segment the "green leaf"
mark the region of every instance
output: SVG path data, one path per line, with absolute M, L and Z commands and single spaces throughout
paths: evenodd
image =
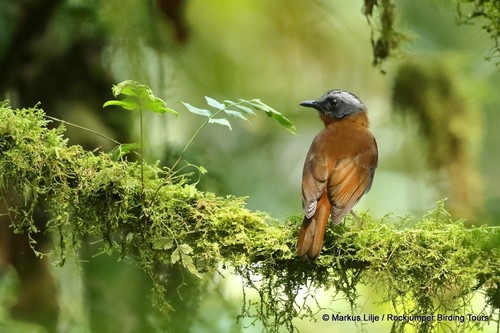
M 140 107 L 136 100 L 129 98 L 127 98 L 123 100 L 111 100 L 104 103 L 103 107 L 108 107 L 106 106 L 114 105 L 122 107 L 123 109 L 130 110 L 136 110 Z
M 282 115 L 283 114 L 277 113 L 272 113 L 271 116 L 273 118 L 276 120 L 284 127 L 290 132 L 293 134 L 296 134 L 297 132 L 295 127 L 292 122 Z
M 136 81 L 130 80 L 125 80 L 112 87 L 112 91 L 114 96 L 116 97 L 121 94 L 127 95 L 130 96 L 137 96 L 137 95 L 134 88 L 136 87 L 138 88 L 143 87 L 145 86 Z
M 271 107 L 257 99 L 248 100 L 240 99 L 241 102 L 245 102 L 247 103 L 257 110 L 263 111 L 270 117 L 276 120 L 281 125 L 289 131 L 294 134 L 296 134 L 296 129 L 292 122 L 285 117 L 280 113 Z
M 167 112 L 167 109 L 172 110 L 173 112 L 173 110 L 166 107 L 166 103 L 161 99 L 153 96 L 153 98 L 145 100 L 142 103 L 142 107 L 145 109 L 150 110 L 154 112 L 160 113 L 164 113 Z M 174 113 L 176 114 L 175 110 Z
M 177 115 L 176 111 L 167 107 L 165 102 L 161 99 L 155 96 L 152 91 L 148 86 L 132 80 L 126 80 L 112 87 L 113 96 L 125 95 L 126 97 L 122 100 L 112 100 L 104 103 L 104 107 L 111 105 L 116 105 L 128 110 L 146 110 L 159 113 L 163 113 L 168 112 Z
M 200 278 L 201 277 L 193 261 L 192 257 L 189 256 L 189 254 L 193 253 L 193 249 L 187 244 L 182 244 L 177 247 L 174 251 L 171 256 L 171 263 L 174 264 L 180 262 L 184 268 L 185 268 L 192 274 Z
M 223 125 L 229 127 L 230 130 L 232 130 L 231 126 L 228 120 L 224 118 L 212 118 L 207 122 Z
M 276 111 L 269 106 L 268 106 L 260 101 L 260 99 L 256 99 L 248 100 L 240 99 L 241 102 L 245 102 L 253 107 L 254 109 L 263 111 L 268 112 Z
M 187 111 L 189 111 L 195 114 L 201 115 L 204 116 L 209 117 L 212 115 L 211 111 L 205 109 L 201 109 L 191 105 L 191 104 L 184 102 L 181 103 L 189 110 Z
M 228 110 L 224 110 L 224 112 L 230 116 L 237 118 L 239 118 L 248 121 L 248 119 L 239 112 L 238 111 Z
M 155 97 L 152 91 L 148 86 L 141 83 L 137 81 L 129 80 L 121 82 L 112 88 L 113 93 L 116 98 L 119 95 L 123 95 L 132 97 L 136 97 L 143 101 L 149 100 L 153 100 Z
M 255 112 L 254 112 L 249 108 L 245 106 L 237 104 L 234 104 L 234 106 L 238 108 L 244 112 L 250 114 L 255 115 Z
M 171 256 L 171 263 L 174 264 L 180 261 L 181 257 L 181 254 L 180 249 L 178 246 L 174 251 Z
M 198 271 L 196 267 L 193 262 L 192 258 L 189 256 L 183 256 L 183 266 L 192 274 L 199 278 L 201 278 L 201 276 Z
M 202 166 L 198 166 L 198 170 L 199 170 L 201 174 L 205 174 L 209 171 L 204 167 Z
M 219 110 L 221 110 L 225 108 L 225 105 L 214 99 L 210 97 L 206 96 L 205 97 L 205 98 L 208 104 L 209 105 Z
M 230 107 L 235 107 L 239 109 L 245 113 L 255 115 L 255 111 L 254 113 L 250 108 L 240 104 L 243 103 L 247 103 L 247 101 L 242 99 L 240 99 L 239 102 L 234 102 L 230 100 L 224 100 L 224 105 L 229 108 Z
M 111 153 L 111 157 L 113 161 L 117 161 L 119 160 L 124 156 L 134 150 L 139 148 L 141 146 L 137 143 L 131 143 L 127 144 L 121 144 L 116 147 L 115 147 Z
M 182 254 L 187 255 L 191 254 L 193 251 L 193 249 L 187 244 L 181 244 L 179 247 L 182 252 Z
M 146 101 L 147 102 L 143 103 L 143 108 L 157 113 L 164 113 L 168 112 L 177 115 L 176 111 L 172 109 L 167 107 L 165 102 L 161 99 L 157 97 L 154 97 L 154 99 Z

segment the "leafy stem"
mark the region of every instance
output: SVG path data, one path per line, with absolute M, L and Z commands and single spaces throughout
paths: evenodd
M 192 136 L 185 146 L 184 147 L 181 153 L 175 162 L 170 169 L 170 171 L 167 177 L 171 174 L 181 160 L 184 155 L 189 148 L 192 143 L 202 130 L 210 121 L 212 119 L 224 111 L 224 109 L 220 109 L 222 110 L 217 111 L 201 124 L 200 126 Z
M 189 111 L 195 114 L 207 117 L 206 121 L 201 124 L 201 125 L 190 139 L 184 148 L 176 161 L 170 169 L 169 176 L 181 160 L 187 150 L 201 131 L 207 124 L 212 123 L 227 126 L 231 131 L 232 129 L 229 120 L 225 118 L 217 118 L 220 114 L 224 113 L 231 117 L 242 119 L 248 122 L 247 115 L 255 115 L 255 112 L 251 110 L 263 111 L 270 117 L 278 121 L 281 125 L 294 134 L 297 132 L 293 124 L 279 112 L 257 99 L 248 100 L 240 99 L 236 102 L 229 100 L 225 100 L 221 102 L 207 96 L 205 98 L 209 106 L 216 109 L 216 111 L 211 111 L 207 109 L 202 109 L 185 102 L 182 102 L 187 109 Z
M 144 183 L 144 162 L 143 158 L 144 150 L 144 139 L 143 135 L 144 131 L 143 124 L 143 104 L 141 100 L 139 98 L 138 102 L 139 110 L 140 134 L 140 158 L 139 156 L 140 164 L 141 180 L 142 194 L 144 197 L 144 192 L 145 188 Z
M 113 105 L 121 107 L 127 110 L 135 111 L 139 111 L 140 150 L 141 154 L 139 156 L 141 179 L 141 193 L 143 201 L 145 200 L 144 160 L 143 156 L 144 152 L 144 118 L 143 114 L 146 110 L 158 113 L 171 113 L 177 115 L 176 111 L 167 107 L 165 102 L 161 99 L 155 96 L 152 91 L 148 86 L 144 85 L 137 81 L 127 80 L 113 86 L 112 91 L 114 96 L 122 95 L 126 96 L 121 100 L 109 100 L 102 106 L 105 107 Z M 133 145 L 130 145 L 126 147 L 120 146 L 124 151 L 118 151 L 117 156 L 120 157 L 128 152 L 128 149 L 132 149 Z

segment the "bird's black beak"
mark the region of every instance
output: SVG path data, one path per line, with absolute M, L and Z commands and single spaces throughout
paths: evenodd
M 300 105 L 305 107 L 309 107 L 317 109 L 318 107 L 318 105 L 316 101 L 314 100 L 308 100 L 301 102 Z

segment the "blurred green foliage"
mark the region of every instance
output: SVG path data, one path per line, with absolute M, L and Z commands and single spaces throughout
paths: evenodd
M 364 0 L 363 11 L 370 24 L 372 30 L 371 37 L 371 41 L 373 52 L 373 65 L 380 67 L 383 61 L 396 54 L 400 54 L 402 44 L 411 40 L 408 33 L 399 31 L 402 29 L 398 26 L 397 17 L 398 7 L 395 1 L 391 0 Z M 489 60 L 500 58 L 500 3 L 496 0 L 452 0 L 456 7 L 458 24 L 474 24 L 480 22 L 482 28 L 493 40 L 493 45 L 491 48 L 491 54 L 485 58 Z
M 467 217 L 470 221 L 474 220 L 483 207 L 482 190 L 482 184 L 478 171 L 477 154 L 482 132 L 482 115 L 477 105 L 470 95 L 470 88 L 461 86 L 455 79 L 458 75 L 451 62 L 442 58 L 420 57 L 421 58 L 406 61 L 401 65 L 395 78 L 393 100 L 395 106 L 394 110 L 397 114 L 407 118 L 409 122 L 417 125 L 420 131 L 419 139 L 425 142 L 427 153 L 426 162 L 432 169 L 445 172 L 447 180 L 445 192 L 450 194 L 450 209 L 459 216 Z

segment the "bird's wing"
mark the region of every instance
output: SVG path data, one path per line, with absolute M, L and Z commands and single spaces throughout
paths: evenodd
M 303 171 L 302 184 L 302 207 L 307 218 L 311 218 L 315 214 L 318 201 L 325 189 L 329 176 L 328 158 L 326 154 L 318 154 L 314 153 L 310 150 L 306 158 Z
M 376 143 L 373 139 L 373 143 L 369 149 L 351 157 L 347 157 L 336 161 L 330 174 L 327 188 L 329 200 L 332 205 L 331 210 L 332 222 L 339 223 L 342 219 L 353 207 L 358 201 L 364 193 L 368 192 L 373 181 L 374 172 L 378 161 L 378 156 Z

